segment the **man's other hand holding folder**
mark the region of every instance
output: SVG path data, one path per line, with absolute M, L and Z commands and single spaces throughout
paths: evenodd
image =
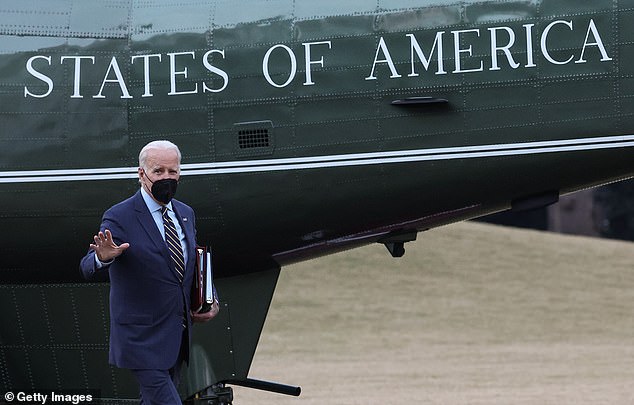
M 205 322 L 215 317 L 219 311 L 219 303 L 217 293 L 213 281 L 213 269 L 211 256 L 211 252 L 208 248 L 202 247 L 197 247 L 196 250 L 197 255 L 196 260 L 196 272 L 192 288 L 191 299 L 191 311 L 192 321 L 197 322 Z

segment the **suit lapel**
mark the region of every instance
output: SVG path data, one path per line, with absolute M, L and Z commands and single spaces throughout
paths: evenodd
M 135 196 L 135 201 L 134 203 L 137 214 L 137 218 L 143 228 L 152 242 L 158 247 L 164 257 L 168 262 L 171 268 L 172 266 L 171 261 L 167 247 L 155 222 L 139 190 Z

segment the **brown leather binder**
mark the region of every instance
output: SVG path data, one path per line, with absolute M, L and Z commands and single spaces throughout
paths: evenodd
M 197 246 L 196 251 L 196 258 L 195 273 L 191 296 L 191 311 L 199 313 L 204 313 L 210 310 L 216 298 L 215 288 L 213 284 L 213 269 L 210 249 L 205 247 Z

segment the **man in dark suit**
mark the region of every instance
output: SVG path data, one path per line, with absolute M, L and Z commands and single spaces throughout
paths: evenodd
M 177 389 L 182 361 L 188 361 L 192 322 L 206 322 L 218 313 L 217 300 L 207 314 L 190 313 L 190 297 L 194 273 L 196 237 L 195 230 L 195 216 L 192 208 L 181 202 L 173 199 L 179 179 L 181 154 L 177 146 L 167 141 L 154 141 L 145 146 L 140 152 L 138 173 L 141 189 L 131 197 L 113 206 L 104 213 L 100 229 L 80 265 L 84 277 L 90 280 L 110 280 L 110 363 L 118 367 L 131 369 L 140 385 L 142 404 L 182 404 Z

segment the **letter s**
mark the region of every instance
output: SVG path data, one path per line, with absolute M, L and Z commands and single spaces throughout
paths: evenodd
M 29 96 L 37 98 L 44 98 L 50 95 L 53 90 L 54 85 L 52 80 L 47 76 L 36 70 L 33 66 L 34 60 L 39 59 L 43 59 L 47 61 L 49 66 L 51 65 L 51 56 L 36 55 L 28 59 L 26 66 L 27 71 L 33 76 L 38 79 L 42 81 L 48 85 L 48 89 L 45 93 L 41 94 L 37 94 L 33 93 L 28 90 L 27 86 L 24 87 L 24 96 L 25 98 Z
M 217 93 L 222 91 L 228 86 L 229 78 L 226 72 L 212 65 L 209 61 L 209 57 L 214 53 L 219 53 L 224 59 L 225 55 L 224 50 L 209 50 L 203 57 L 203 63 L 206 69 L 215 74 L 219 75 L 223 79 L 224 83 L 219 89 L 214 89 L 207 86 L 205 82 L 203 82 L 203 92 L 210 92 Z

